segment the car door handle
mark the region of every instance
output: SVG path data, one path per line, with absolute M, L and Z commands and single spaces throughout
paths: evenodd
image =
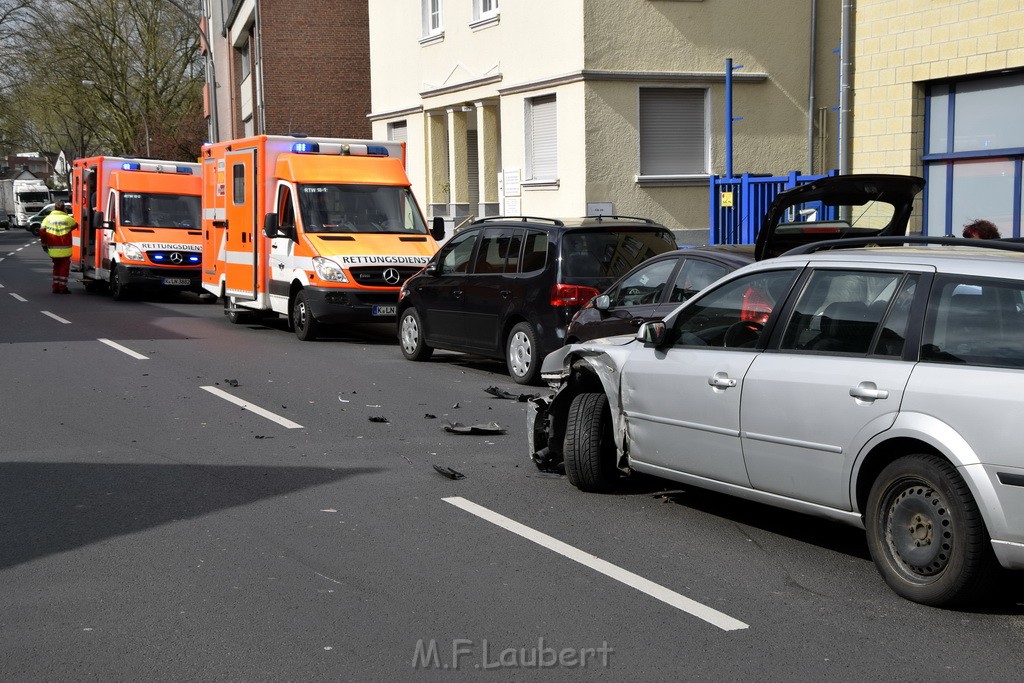
M 452 296 L 457 299 L 459 298 L 463 295 L 463 291 L 459 289 L 456 289 L 452 291 Z
M 633 326 L 638 327 L 644 323 L 646 319 L 642 317 L 632 317 L 629 322 Z
M 856 387 L 850 389 L 849 393 L 851 397 L 868 400 L 887 399 L 889 395 L 888 390 L 879 390 L 874 382 L 862 382 Z
M 502 298 L 508 300 L 511 296 L 513 291 L 505 289 L 507 290 L 500 290 L 499 293 Z
M 718 388 L 731 388 L 737 386 L 737 380 L 730 378 L 723 372 L 719 372 L 708 379 L 708 384 L 713 387 Z

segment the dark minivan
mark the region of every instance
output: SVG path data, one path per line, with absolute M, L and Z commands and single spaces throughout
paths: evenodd
M 505 359 L 512 379 L 521 384 L 537 384 L 543 356 L 563 345 L 567 327 L 574 314 L 586 303 L 634 267 L 652 256 L 677 249 L 675 237 L 669 229 L 648 219 L 617 216 L 598 216 L 567 220 L 527 217 L 494 217 L 477 220 L 451 238 L 421 271 L 405 282 L 400 293 L 397 315 L 401 351 L 408 360 L 428 360 L 435 348 Z

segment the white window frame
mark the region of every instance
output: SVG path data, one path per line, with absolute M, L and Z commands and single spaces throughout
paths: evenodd
M 251 40 L 247 38 L 243 44 L 238 49 L 241 66 L 241 80 L 243 81 L 251 75 L 252 64 L 251 45 Z
M 425 40 L 435 38 L 443 37 L 444 32 L 443 23 L 443 4 L 444 0 L 421 0 L 421 8 L 422 38 Z
M 475 31 L 498 24 L 500 16 L 499 4 L 499 0 L 473 0 L 472 5 L 472 16 L 470 24 L 470 28 Z
M 696 88 L 640 87 L 638 91 L 639 170 L 636 180 L 640 184 L 693 180 L 707 180 L 710 166 L 710 93 L 707 87 Z
M 558 184 L 557 126 L 557 98 L 555 94 L 547 94 L 525 100 L 525 134 L 526 184 Z
M 389 122 L 387 125 L 387 139 L 391 141 L 408 142 L 408 125 L 406 120 Z

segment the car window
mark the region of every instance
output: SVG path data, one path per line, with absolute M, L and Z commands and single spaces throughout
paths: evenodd
M 522 231 L 510 228 L 491 228 L 483 232 L 473 272 L 477 274 L 517 272 Z
M 752 347 L 758 340 L 764 325 L 774 308 L 787 293 L 795 276 L 796 270 L 789 269 L 753 273 L 723 284 L 682 309 L 674 324 L 673 337 L 677 346 Z
M 1024 287 L 1018 282 L 989 279 L 944 276 L 937 279 L 929 305 L 922 344 L 921 357 L 922 361 L 1020 368 L 1024 366 Z
M 439 271 L 441 275 L 460 273 L 465 273 L 468 269 L 472 255 L 478 231 L 474 230 L 453 237 L 445 246 L 439 258 Z
M 780 348 L 786 350 L 863 354 L 868 353 L 876 332 L 903 277 L 903 273 L 833 270 L 815 270 L 809 277 L 801 293 L 786 329 Z
M 664 288 L 678 261 L 674 259 L 665 259 L 646 265 L 627 277 L 617 288 L 610 293 L 611 305 L 615 307 L 631 307 L 641 305 L 654 304 L 659 302 Z
M 548 248 L 548 236 L 546 232 L 532 231 L 527 231 L 526 234 L 523 252 L 521 273 L 533 272 L 544 269 L 546 263 Z
M 670 232 L 663 230 L 616 229 L 611 227 L 598 230 L 583 230 L 568 232 L 562 237 L 562 275 L 567 278 L 618 278 L 651 257 L 676 249 L 674 238 Z
M 678 303 L 686 301 L 695 294 L 726 274 L 727 270 L 724 266 L 695 258 L 687 258 L 680 270 L 674 283 L 669 302 Z

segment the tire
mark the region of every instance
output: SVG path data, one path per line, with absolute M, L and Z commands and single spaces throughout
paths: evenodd
M 236 308 L 236 303 L 233 298 L 225 296 L 224 301 L 225 314 L 231 324 L 248 324 L 254 320 L 253 314 L 236 310 L 227 310 L 230 308 Z
M 315 341 L 323 326 L 312 314 L 305 291 L 301 289 L 294 298 L 291 310 L 290 319 L 295 333 L 300 341 Z
M 426 361 L 431 357 L 434 349 L 425 343 L 423 336 L 423 327 L 419 313 L 415 308 L 409 307 L 401 315 L 398 325 L 398 336 L 402 353 L 406 359 L 414 361 Z
M 510 375 L 516 383 L 526 385 L 534 385 L 539 384 L 542 359 L 537 357 L 539 350 L 536 333 L 532 326 L 524 321 L 515 325 L 510 332 L 506 342 L 505 355 L 507 367 Z
M 565 472 L 570 482 L 578 489 L 585 492 L 607 493 L 614 490 L 620 476 L 615 462 L 616 456 L 608 398 L 602 393 L 581 393 L 572 400 L 568 411 L 563 452 Z
M 887 584 L 899 595 L 914 602 L 939 607 L 955 606 L 977 601 L 994 584 L 998 569 L 984 522 L 967 485 L 950 463 L 935 455 L 915 454 L 898 459 L 884 469 L 871 487 L 866 514 L 866 530 L 871 556 Z
M 126 301 L 129 297 L 128 287 L 124 284 L 122 273 L 123 267 L 116 263 L 112 265 L 108 289 L 114 301 Z

